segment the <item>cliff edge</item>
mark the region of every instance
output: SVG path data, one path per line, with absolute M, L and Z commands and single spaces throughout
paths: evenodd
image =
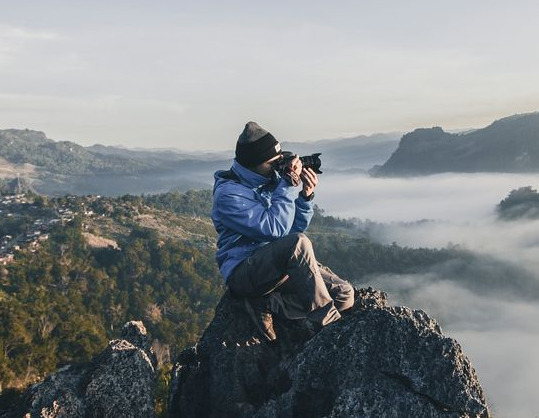
M 13 406 L 10 411 L 0 414 L 1 418 L 35 418 L 68 418 L 83 417 L 87 418 L 138 417 L 154 417 L 154 392 L 156 379 L 155 370 L 155 359 L 150 347 L 143 322 L 132 321 L 125 324 L 122 331 L 122 338 L 110 341 L 108 347 L 88 364 L 64 367 L 41 382 L 30 387 L 25 393 L 21 404 Z
M 169 412 L 171 417 L 252 417 L 265 418 L 302 417 L 490 417 L 487 402 L 473 367 L 456 341 L 443 335 L 437 323 L 424 312 L 403 307 L 387 307 L 385 294 L 370 288 L 360 290 L 361 296 L 354 309 L 339 321 L 326 327 L 312 338 L 304 341 L 301 322 L 276 320 L 277 342 L 259 342 L 256 331 L 243 309 L 241 302 L 226 294 L 216 309 L 216 315 L 197 345 L 181 353 L 175 367 L 170 399 Z
M 383 165 L 374 167 L 370 172 L 372 175 L 381 177 L 418 176 L 449 172 L 473 173 L 478 172 L 534 173 L 539 172 L 539 112 L 509 116 L 496 121 L 484 128 L 462 133 L 446 133 L 439 127 L 417 129 L 403 136 L 398 147 Z

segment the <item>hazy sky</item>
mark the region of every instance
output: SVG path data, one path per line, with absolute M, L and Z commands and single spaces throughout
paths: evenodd
M 393 131 L 407 131 L 418 127 L 438 125 L 448 129 L 486 126 L 493 120 L 507 115 L 539 110 L 539 49 L 534 45 L 539 36 L 539 2 L 528 0 L 503 1 L 491 0 L 436 2 L 431 0 L 345 1 L 175 1 L 74 1 L 0 1 L 0 128 L 27 128 L 45 131 L 50 138 L 81 143 L 121 144 L 130 147 L 173 147 L 183 149 L 231 149 L 246 120 L 255 120 L 282 139 L 299 141 Z

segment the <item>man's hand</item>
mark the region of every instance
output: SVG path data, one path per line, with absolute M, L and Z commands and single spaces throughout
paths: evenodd
M 303 165 L 299 157 L 296 155 L 290 162 L 287 166 L 285 170 L 284 177 L 289 183 L 295 187 L 301 183 L 300 177 L 302 174 Z
M 303 182 L 303 188 L 302 192 L 305 198 L 309 198 L 314 191 L 318 183 L 318 178 L 316 173 L 310 168 L 303 168 L 300 176 Z
M 302 171 L 303 165 L 299 157 L 299 156 L 296 155 L 290 162 L 287 167 L 289 170 L 294 172 L 299 176 L 301 175 Z

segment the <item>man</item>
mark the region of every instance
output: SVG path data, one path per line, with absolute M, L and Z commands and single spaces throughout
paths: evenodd
M 310 168 L 303 168 L 301 160 L 296 156 L 287 166 L 282 177 L 275 169 L 275 164 L 281 157 L 281 146 L 273 136 L 254 122 L 248 122 L 237 141 L 234 161 L 229 171 L 219 171 L 215 173 L 214 197 L 212 212 L 212 219 L 218 234 L 217 262 L 228 287 L 234 295 L 244 297 L 246 309 L 255 324 L 267 341 L 276 340 L 273 324 L 272 314 L 278 314 L 290 319 L 304 318 L 308 327 L 313 333 L 340 318 L 340 312 L 350 308 L 354 302 L 354 292 L 352 286 L 316 261 L 311 242 L 303 233 L 307 228 L 313 215 L 313 199 L 318 180 L 316 173 Z

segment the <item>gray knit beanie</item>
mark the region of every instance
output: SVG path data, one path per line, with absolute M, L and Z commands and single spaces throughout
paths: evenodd
M 262 128 L 255 122 L 250 122 L 246 123 L 244 130 L 240 135 L 237 142 L 235 151 L 236 159 L 243 166 L 248 168 L 253 167 L 278 155 L 281 153 L 281 146 L 277 140 L 267 131 Z

